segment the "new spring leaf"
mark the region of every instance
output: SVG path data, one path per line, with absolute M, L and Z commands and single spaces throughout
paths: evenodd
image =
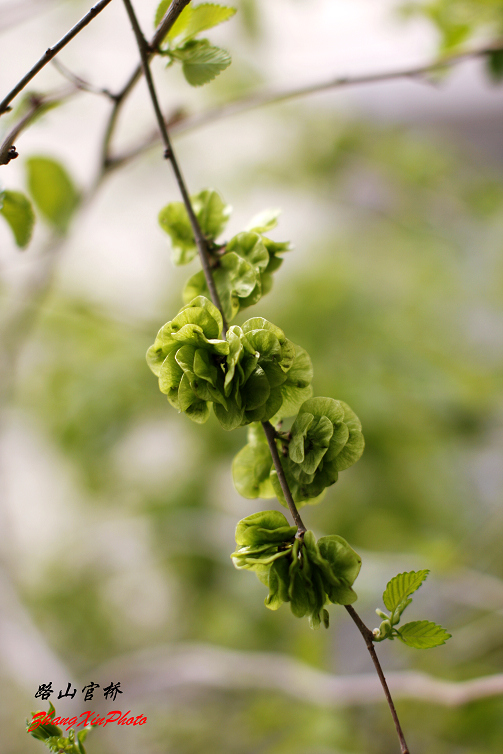
M 32 206 L 28 198 L 21 192 L 6 190 L 0 193 L 0 213 L 9 225 L 13 233 L 17 246 L 24 249 L 28 244 L 31 238 L 35 221 L 35 217 Z
M 411 647 L 418 648 L 432 648 L 444 644 L 452 636 L 444 628 L 432 622 L 425 620 L 415 621 L 403 625 L 397 632 L 398 637 L 406 644 Z

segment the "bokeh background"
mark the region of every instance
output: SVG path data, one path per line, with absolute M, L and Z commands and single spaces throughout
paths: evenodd
M 496 690 L 503 671 L 503 403 L 502 399 L 503 333 L 503 90 L 488 74 L 485 59 L 469 59 L 448 72 L 332 91 L 224 117 L 186 131 L 183 118 L 257 91 L 279 91 L 340 76 L 403 69 L 497 39 L 503 30 L 502 0 L 405 3 L 392 0 L 237 0 L 238 15 L 207 36 L 232 52 L 233 65 L 207 88 L 191 90 L 178 71 L 152 65 L 165 110 L 178 116 L 176 147 L 191 191 L 213 185 L 234 208 L 229 236 L 261 209 L 280 206 L 283 211 L 274 239 L 294 242 L 270 294 L 238 321 L 259 313 L 276 324 L 312 355 L 315 394 L 345 399 L 362 419 L 366 453 L 303 518 L 317 535 L 341 533 L 364 558 L 357 584 L 359 614 L 373 628 L 385 583 L 399 571 L 426 568 L 432 573 L 409 610 L 409 620 L 428 618 L 446 626 L 453 636 L 446 646 L 423 652 L 390 642 L 378 646 L 413 754 L 495 754 L 503 748 L 503 696 L 463 699 L 452 685 L 440 692 L 436 680 L 458 683 L 494 675 Z M 229 463 L 245 441 L 246 429 L 225 433 L 213 419 L 198 427 L 168 406 L 143 358 L 159 327 L 180 309 L 182 282 L 198 268 L 173 268 L 167 239 L 155 221 L 160 207 L 179 197 L 159 146 L 121 167 L 94 190 L 109 100 L 83 92 L 38 120 L 15 142 L 21 157 L 2 169 L 2 187 L 25 190 L 27 157 L 45 154 L 63 162 L 86 199 L 65 238 L 57 238 L 39 218 L 31 246 L 20 253 L 5 223 L 0 226 L 1 397 L 0 749 L 7 754 L 40 753 L 42 744 L 26 736 L 23 720 L 41 704 L 34 696 L 40 684 L 52 682 L 57 711 L 72 717 L 91 708 L 80 691 L 86 684 L 120 682 L 123 693 L 114 704 L 96 693 L 93 710 L 120 709 L 149 717 L 142 727 L 96 729 L 88 740 L 88 754 L 386 754 L 399 748 L 362 639 L 343 609 L 331 608 L 331 629 L 314 632 L 285 606 L 275 614 L 264 608 L 265 589 L 252 574 L 235 571 L 229 558 L 236 520 L 275 502 L 242 500 L 233 489 Z M 0 5 L 1 96 L 91 5 L 80 0 L 1 0 Z M 119 90 L 137 61 L 136 48 L 121 2 L 113 2 L 59 57 L 71 71 L 98 86 Z M 143 141 L 155 126 L 142 81 L 123 112 L 113 148 L 117 153 Z M 68 83 L 49 65 L 29 88 L 44 93 Z M 145 31 L 152 34 L 155 2 L 136 3 Z M 57 701 L 69 681 L 78 690 L 74 699 Z

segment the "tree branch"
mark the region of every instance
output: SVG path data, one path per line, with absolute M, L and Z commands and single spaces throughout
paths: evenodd
M 391 712 L 399 740 L 401 749 L 401 754 L 410 754 L 404 736 L 392 698 L 381 666 L 375 650 L 372 631 L 365 625 L 359 616 L 351 605 L 344 605 L 345 608 L 355 623 L 363 638 L 370 654 L 380 681 Z
M 103 141 L 101 167 L 102 173 L 107 169 L 110 161 L 109 157 L 110 145 L 116 125 L 120 111 L 125 101 L 137 82 L 140 78 L 144 69 L 143 64 L 139 64 L 135 69 L 130 76 L 120 92 L 115 95 L 115 102 L 106 127 Z M 189 4 L 190 0 L 173 0 L 167 12 L 161 21 L 147 47 L 146 54 L 146 59 L 149 64 L 153 56 L 157 53 L 159 45 L 163 40 L 185 7 Z
M 91 93 L 104 96 L 113 101 L 115 100 L 115 95 L 106 88 L 96 86 L 78 76 L 71 71 L 57 59 L 52 60 L 53 66 L 57 69 L 60 74 L 74 85 L 77 89 Z
M 382 689 L 375 673 L 339 676 L 321 670 L 283 653 L 275 652 L 234 650 L 212 644 L 185 642 L 174 642 L 120 655 L 93 669 L 92 674 L 98 677 L 121 677 L 133 701 L 144 701 L 146 697 L 163 693 L 179 696 L 182 689 L 193 687 L 210 689 L 212 694 L 221 690 L 268 690 L 283 694 L 288 698 L 328 709 L 344 709 L 378 703 L 382 698 Z M 417 671 L 395 671 L 387 675 L 395 697 L 447 707 L 459 707 L 480 700 L 503 696 L 503 673 L 485 676 L 463 681 L 448 681 Z
M 222 308 L 213 278 L 209 262 L 208 246 L 193 210 L 188 192 L 172 147 L 165 121 L 161 111 L 149 65 L 150 58 L 154 53 L 152 46 L 148 45 L 142 32 L 130 0 L 123 0 L 124 4 L 132 25 L 140 54 L 143 69 L 165 151 L 164 156 L 171 161 L 174 172 L 189 218 L 207 283 L 213 302 L 223 314 Z M 375 650 L 372 632 L 365 625 L 352 606 L 344 605 L 364 639 L 381 683 L 396 729 L 402 754 L 410 754 L 387 683 Z M 276 444 L 276 433 L 270 422 L 262 422 L 275 468 L 292 517 L 297 527 L 297 537 L 301 540 L 306 530 L 293 499 L 281 463 Z M 106 134 L 103 170 L 108 164 L 108 147 L 120 105 L 117 99 Z M 353 79 L 353 83 L 390 79 L 391 74 L 381 74 L 377 79 L 375 74 L 370 77 Z M 347 85 L 348 79 L 339 79 L 323 85 L 318 85 L 316 89 Z M 311 87 L 295 91 L 295 97 L 316 90 Z M 130 79 L 124 91 L 133 86 L 137 75 L 135 71 L 135 76 Z M 180 12 L 187 3 L 182 0 L 179 4 Z M 411 75 L 410 71 L 406 73 L 402 72 L 398 76 Z M 292 97 L 291 91 L 290 93 L 280 99 Z M 122 94 L 120 102 L 128 95 Z M 433 70 L 430 66 L 421 70 Z M 392 77 L 397 78 L 396 72 Z M 224 327 L 227 328 L 224 318 Z
M 0 103 L 0 115 L 8 111 L 10 103 L 36 75 L 47 64 L 86 26 L 112 1 L 110 0 L 101 0 L 92 7 L 84 17 L 58 42 L 52 47 L 48 48 L 39 60 L 5 97 Z
M 166 125 L 163 118 L 149 65 L 149 47 L 143 35 L 134 10 L 130 0 L 123 0 L 124 4 L 132 25 L 140 54 L 143 69 L 161 136 L 165 148 L 164 157 L 170 161 L 187 212 L 198 251 L 201 263 L 212 301 L 222 314 L 224 335 L 225 336 L 227 325 L 222 306 L 211 271 L 207 240 L 202 231 L 193 209 L 189 194 L 171 143 Z M 188 1 L 182 0 L 178 4 L 179 8 L 178 13 L 182 11 Z
M 271 423 L 269 421 L 261 423 L 267 439 L 272 458 L 281 486 L 284 495 L 294 522 L 298 529 L 296 536 L 301 540 L 304 534 L 307 530 L 302 520 L 292 496 L 281 462 L 275 440 L 276 436 L 275 430 Z
M 446 68 L 450 68 L 467 60 L 485 57 L 494 51 L 503 51 L 503 42 L 498 40 L 491 45 L 443 58 L 432 63 L 385 72 L 372 73 L 355 76 L 335 77 L 301 87 L 296 87 L 275 92 L 264 92 L 246 96 L 199 113 L 178 118 L 173 132 L 182 133 L 200 128 L 225 118 L 245 113 L 263 106 L 278 104 L 325 91 L 369 84 L 377 84 L 400 79 L 421 80 L 429 74 L 438 72 Z M 126 163 L 153 147 L 158 141 L 158 135 L 156 131 L 145 138 L 127 152 L 116 157 L 108 156 L 107 167 L 112 170 Z
M 18 156 L 14 143 L 18 136 L 38 117 L 47 109 L 76 94 L 77 90 L 75 87 L 67 88 L 58 91 L 40 96 L 33 94 L 30 99 L 30 105 L 28 110 L 23 116 L 12 128 L 8 133 L 0 147 L 0 165 L 6 165 L 13 159 Z

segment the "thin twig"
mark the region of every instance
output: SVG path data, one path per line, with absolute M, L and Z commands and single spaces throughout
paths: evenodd
M 186 187 L 173 151 L 166 124 L 161 111 L 149 65 L 149 55 L 153 54 L 143 35 L 130 0 L 123 0 L 124 4 L 132 25 L 141 57 L 143 72 L 145 76 L 165 150 L 165 158 L 170 160 L 188 213 L 208 287 L 214 303 L 222 313 L 222 308 L 213 278 L 209 262 L 208 246 L 194 213 Z M 346 604 L 346 609 L 357 626 L 364 639 L 380 680 L 396 727 L 402 754 L 410 754 L 406 743 L 386 680 L 375 651 L 372 632 L 365 625 L 352 607 Z M 306 530 L 290 491 L 276 446 L 276 433 L 270 422 L 262 422 L 275 468 L 289 509 L 298 531 L 296 536 L 301 540 Z
M 384 83 L 390 81 L 404 79 L 421 81 L 429 74 L 435 73 L 471 59 L 475 59 L 486 56 L 493 52 L 503 50 L 503 43 L 498 41 L 484 47 L 450 56 L 428 64 L 391 71 L 366 74 L 355 76 L 335 77 L 303 86 L 275 92 L 264 92 L 242 97 L 199 113 L 178 118 L 176 125 L 176 133 L 183 133 L 203 127 L 225 118 L 245 113 L 263 106 L 278 104 L 320 92 L 369 84 Z M 116 157 L 107 157 L 107 166 L 110 170 L 121 166 L 153 147 L 158 141 L 158 133 L 154 132 L 128 151 Z M 171 133 L 175 133 L 174 127 Z
M 112 1 L 110 0 L 101 0 L 96 5 L 92 7 L 84 17 L 52 47 L 49 47 L 38 61 L 7 95 L 0 103 L 0 115 L 9 110 L 10 102 L 14 99 L 45 65 L 46 65 L 86 26 Z
M 266 436 L 273 461 L 278 477 L 280 484 L 294 522 L 298 529 L 297 533 L 297 537 L 301 539 L 307 530 L 304 524 L 291 494 L 281 462 L 275 440 L 276 436 L 275 429 L 269 421 L 261 423 Z
M 146 80 L 165 150 L 164 157 L 170 161 L 189 219 L 207 284 L 212 301 L 222 314 L 224 337 L 227 329 L 227 325 L 222 306 L 211 271 L 208 244 L 195 215 L 187 188 L 172 146 L 166 125 L 163 118 L 149 65 L 149 47 L 144 37 L 134 10 L 130 0 L 123 0 L 127 12 L 133 28 L 142 62 L 143 72 Z M 186 6 L 181 1 L 179 13 Z
M 115 101 L 115 95 L 106 88 L 98 87 L 85 80 L 71 71 L 57 59 L 52 60 L 53 66 L 57 69 L 59 73 L 73 84 L 78 89 L 95 94 L 104 96 L 113 101 Z
M 372 631 L 365 625 L 359 616 L 351 605 L 345 605 L 345 607 L 363 637 L 375 667 L 386 697 L 397 732 L 401 749 L 401 754 L 410 754 L 398 717 L 386 680 L 375 650 Z
M 114 96 L 115 102 L 107 123 L 103 140 L 101 167 L 102 173 L 106 171 L 109 165 L 110 159 L 109 157 L 110 145 L 116 125 L 120 111 L 125 101 L 140 78 L 144 69 L 143 64 L 139 64 L 129 77 L 122 89 Z M 148 44 L 146 52 L 146 58 L 149 63 L 158 50 L 160 44 L 168 33 L 183 10 L 189 4 L 190 0 L 173 0 L 165 15 L 159 24 L 152 38 Z
M 76 94 L 77 90 L 75 87 L 67 88 L 43 95 L 37 95 L 33 94 L 30 99 L 29 109 L 11 129 L 0 146 L 0 165 L 6 165 L 13 159 L 18 156 L 14 143 L 18 136 L 38 117 L 46 110 Z

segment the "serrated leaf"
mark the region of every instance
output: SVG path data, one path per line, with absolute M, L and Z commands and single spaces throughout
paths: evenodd
M 179 16 L 166 36 L 171 41 L 176 40 L 180 43 L 187 41 L 203 31 L 210 29 L 224 22 L 232 17 L 236 12 L 236 8 L 210 3 L 205 3 L 198 6 L 188 5 Z M 157 7 L 154 22 L 156 28 L 159 25 L 171 4 L 171 0 L 163 0 Z
M 50 158 L 44 157 L 32 157 L 27 160 L 28 188 L 37 207 L 46 220 L 61 234 L 66 233 L 73 214 L 79 203 L 79 194 L 73 182 L 65 168 L 58 162 Z
M 389 581 L 383 594 L 383 601 L 388 610 L 392 612 L 399 608 L 402 603 L 420 587 L 429 574 L 429 570 L 425 569 L 417 572 L 412 571 L 399 574 Z
M 189 22 L 183 34 L 183 39 L 188 39 L 193 37 L 200 33 L 216 26 L 230 19 L 236 12 L 236 8 L 210 3 L 205 3 L 200 5 L 193 7 Z
M 416 648 L 430 648 L 444 644 L 451 636 L 444 628 L 432 622 L 426 620 L 409 622 L 397 630 L 398 636 L 406 645 Z
M 27 246 L 31 238 L 35 221 L 35 217 L 31 203 L 23 193 L 15 191 L 6 190 L 0 193 L 0 212 L 8 223 L 14 235 L 15 241 L 18 247 L 23 248 Z
M 222 49 L 211 45 L 208 40 L 192 40 L 188 42 L 172 51 L 172 56 L 181 61 L 184 75 L 189 84 L 193 86 L 200 86 L 206 84 L 212 80 L 230 65 L 231 59 L 229 53 Z

